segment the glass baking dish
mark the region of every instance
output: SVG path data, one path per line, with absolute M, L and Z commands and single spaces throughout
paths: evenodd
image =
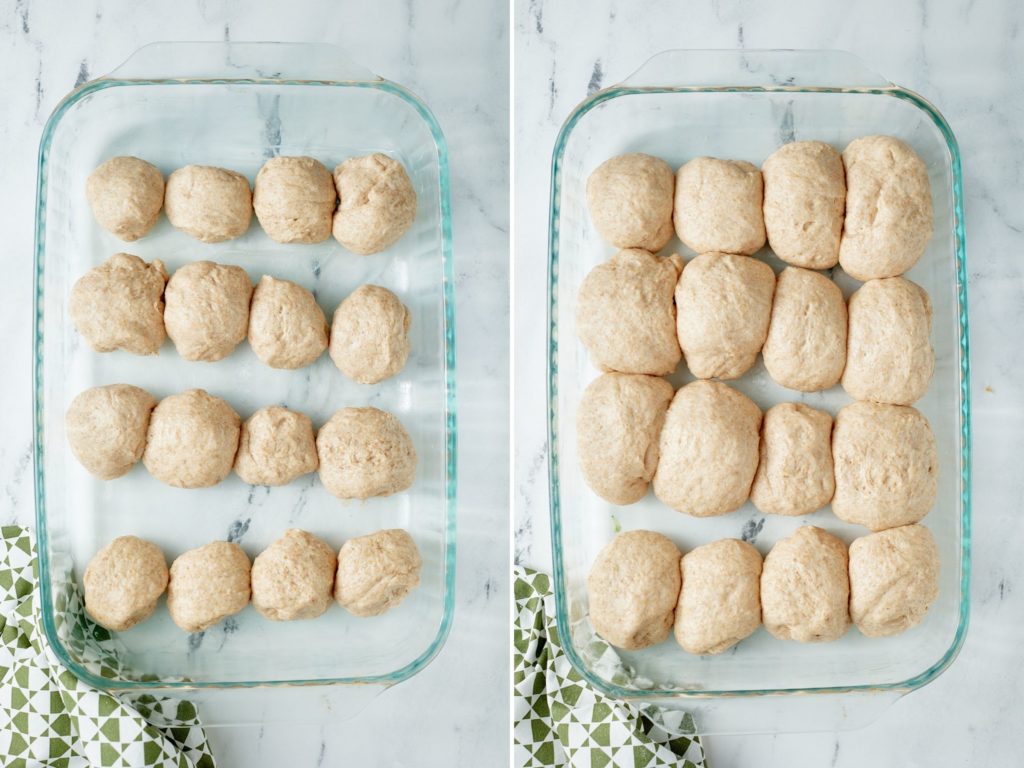
M 553 154 L 550 223 L 549 325 L 549 410 L 551 526 L 558 628 L 570 660 L 591 684 L 614 697 L 689 709 L 704 733 L 828 729 L 858 726 L 894 699 L 933 680 L 952 662 L 963 642 L 968 621 L 970 544 L 970 416 L 966 269 L 960 159 L 956 141 L 943 117 L 924 99 L 869 72 L 851 55 L 839 52 L 789 51 L 668 51 L 653 58 L 625 82 L 593 94 L 573 111 L 561 129 Z M 875 133 L 893 134 L 909 142 L 927 163 L 935 209 L 935 232 L 925 256 L 908 276 L 929 291 L 934 307 L 935 376 L 927 395 L 916 405 L 931 421 L 939 447 L 939 500 L 924 522 L 936 536 L 942 560 L 940 594 L 923 624 L 901 636 L 869 640 L 853 629 L 837 642 L 812 646 L 775 640 L 763 628 L 721 657 L 686 655 L 671 639 L 653 649 L 609 654 L 588 623 L 585 577 L 600 548 L 620 530 L 647 528 L 667 534 L 685 551 L 723 537 L 746 538 L 763 553 L 802 524 L 820 525 L 849 542 L 867 530 L 839 522 L 828 508 L 805 518 L 764 516 L 751 504 L 723 517 L 698 519 L 675 512 L 649 494 L 638 504 L 620 508 L 603 501 L 586 486 L 579 471 L 575 424 L 581 392 L 597 374 L 575 332 L 576 295 L 584 275 L 615 251 L 599 239 L 586 211 L 585 179 L 600 162 L 622 152 L 643 151 L 663 158 L 675 167 L 701 154 L 760 163 L 781 144 L 796 139 L 821 139 L 841 150 L 852 138 Z M 782 401 L 801 401 L 834 413 L 851 399 L 839 388 L 807 395 L 775 385 L 760 362 L 734 385 L 764 408 Z M 859 284 L 836 268 L 834 277 L 848 296 Z M 662 252 L 694 255 L 675 238 Z M 682 364 L 671 380 L 677 386 L 693 379 Z M 758 254 L 778 271 L 784 265 L 766 249 Z
M 439 653 L 451 624 L 454 598 L 456 462 L 454 305 L 447 149 L 440 128 L 425 104 L 408 91 L 348 61 L 342 52 L 330 45 L 205 43 L 147 45 L 111 75 L 81 86 L 59 104 L 45 127 L 40 146 L 36 243 L 34 406 L 36 503 L 43 625 L 49 642 L 60 661 L 82 679 L 101 688 L 170 691 L 177 689 L 374 683 L 379 689 L 417 674 Z M 325 354 L 312 366 L 293 372 L 263 366 L 244 342 L 228 359 L 212 364 L 183 361 L 168 342 L 156 357 L 95 353 L 84 344 L 66 315 L 69 290 L 80 276 L 119 250 L 165 261 L 169 272 L 199 258 L 243 266 L 255 282 L 264 273 L 293 280 L 313 291 L 329 319 L 340 300 L 364 282 L 377 283 L 395 291 L 412 312 L 411 355 L 402 373 L 373 387 L 346 380 Z M 317 427 L 342 406 L 375 405 L 395 413 L 409 431 L 420 459 L 413 489 L 387 498 L 342 502 L 329 495 L 314 473 L 281 488 L 251 487 L 233 474 L 213 489 L 185 490 L 164 486 L 139 466 L 117 481 L 94 480 L 73 458 L 64 436 L 64 413 L 72 398 L 87 387 L 117 382 L 136 384 L 161 397 L 197 386 L 226 398 L 244 419 L 264 404 L 283 404 L 310 415 Z M 378 618 L 358 619 L 336 606 L 314 621 L 271 622 L 250 608 L 201 634 L 187 635 L 174 626 L 162 602 L 150 620 L 113 636 L 87 622 L 70 589 L 95 551 L 119 534 L 134 534 L 158 543 L 169 558 L 213 540 L 232 538 L 253 557 L 290 527 L 307 528 L 337 548 L 347 539 L 383 528 L 402 527 L 410 532 L 423 555 L 422 583 L 399 607 Z M 331 168 L 347 157 L 374 151 L 386 152 L 405 164 L 418 196 L 417 219 L 407 234 L 389 250 L 367 258 L 348 253 L 332 239 L 317 245 L 280 245 L 267 238 L 255 219 L 244 237 L 216 245 L 200 244 L 161 219 L 149 236 L 124 244 L 95 224 L 85 200 L 85 177 L 101 161 L 118 154 L 134 154 L 156 164 L 164 174 L 190 163 L 225 166 L 253 178 L 268 156 L 307 154 Z

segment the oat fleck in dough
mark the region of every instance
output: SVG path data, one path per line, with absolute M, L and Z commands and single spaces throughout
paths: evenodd
M 235 472 L 244 482 L 254 485 L 277 486 L 285 485 L 303 475 L 318 470 L 318 460 L 312 423 L 308 416 L 279 406 L 268 406 L 257 411 L 242 424 L 238 450 L 234 465 Z
M 252 600 L 254 608 L 266 618 L 277 621 L 288 621 L 314 618 L 324 613 L 332 602 L 337 560 L 334 550 L 323 540 L 303 530 L 289 529 L 285 534 L 256 557 L 252 565 L 251 576 Z
M 329 354 L 338 369 L 349 378 L 362 384 L 374 384 L 396 375 L 405 367 L 411 348 L 408 332 L 411 324 L 411 315 L 407 307 L 389 289 L 369 284 L 360 287 L 340 303 L 333 316 Z
M 253 194 L 253 208 L 262 228 L 270 238 L 280 243 L 319 243 L 330 237 L 337 196 L 332 175 L 323 164 L 311 157 L 299 156 L 272 157 L 262 166 L 255 179 Z
M 190 165 L 172 172 L 167 181 L 164 202 L 168 219 L 172 225 L 196 239 L 206 243 L 216 243 L 236 238 L 247 232 L 253 212 L 252 197 L 248 180 L 240 174 L 226 169 L 208 166 Z
M 167 606 L 174 623 L 188 633 L 201 632 L 245 608 L 250 599 L 250 560 L 241 547 L 232 542 L 217 541 L 184 553 L 174 560 L 170 569 Z
M 168 282 L 165 294 L 166 307 L 164 317 L 167 334 L 174 343 L 178 354 L 186 360 L 214 362 L 227 357 L 247 335 L 250 303 L 254 287 L 245 270 L 237 266 L 217 264 L 209 261 L 197 261 L 178 269 Z
M 631 153 L 610 158 L 595 169 L 588 179 L 586 189 L 587 200 L 592 222 L 602 239 L 619 249 L 637 248 L 657 252 L 667 244 L 673 235 L 672 214 L 675 179 L 671 167 L 661 159 L 643 153 Z
M 351 614 L 361 617 L 377 616 L 393 608 L 403 601 L 412 590 L 419 586 L 422 561 L 414 540 L 404 529 L 389 529 L 346 541 L 338 555 L 338 565 L 334 591 L 336 601 Z
M 155 399 L 145 390 L 125 383 L 91 388 L 79 394 L 72 402 L 65 415 L 65 428 L 69 444 L 76 457 L 85 469 L 100 479 L 110 480 L 124 475 L 141 459 L 145 446 L 150 415 L 156 403 Z
M 125 631 L 149 617 L 153 612 L 168 583 L 168 569 L 163 553 L 155 544 L 132 536 L 123 536 L 115 539 L 97 553 L 89 563 L 84 574 L 83 581 L 86 612 L 95 622 L 111 631 Z
M 333 234 L 336 240 L 349 251 L 361 255 L 370 255 L 384 250 L 399 240 L 413 224 L 417 209 L 416 193 L 407 172 L 401 163 L 381 153 L 347 159 L 334 169 L 334 177 L 339 203 L 333 219 Z
M 681 241 L 697 253 L 720 252 L 751 255 L 761 249 L 766 241 L 763 213 L 763 183 L 760 170 L 749 162 L 702 157 L 697 157 L 679 168 L 676 179 L 674 210 L 674 227 Z
M 316 439 L 320 479 L 329 492 L 341 499 L 365 499 L 378 496 L 386 496 L 409 489 L 415 479 L 417 456 L 411 438 L 397 417 L 385 411 L 371 407 L 358 408 L 348 407 L 337 411 L 319 431 Z
M 264 275 L 253 291 L 248 321 L 248 341 L 256 356 L 264 363 L 275 369 L 296 369 L 314 363 L 328 346 L 328 328 L 325 316 L 312 293 L 298 284 Z
M 96 168 L 88 177 L 86 185 L 86 196 L 96 221 L 106 230 L 126 242 L 136 241 L 147 234 L 157 222 L 164 199 L 164 182 L 161 172 L 153 165 L 136 157 L 120 156 L 109 159 Z

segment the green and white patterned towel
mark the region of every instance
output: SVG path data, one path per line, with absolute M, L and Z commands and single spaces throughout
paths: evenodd
M 58 662 L 45 640 L 40 620 L 35 549 L 28 529 L 8 526 L 0 528 L 0 764 L 7 768 L 101 768 L 212 768 L 216 765 L 194 707 L 190 702 L 142 696 L 131 706 L 106 693 L 85 685 Z
M 554 600 L 549 576 L 532 570 L 515 567 L 514 688 L 514 768 L 539 768 L 553 766 L 571 768 L 649 768 L 668 766 L 675 768 L 707 768 L 699 737 L 668 736 L 664 728 L 694 732 L 690 715 L 647 710 L 642 712 L 633 705 L 606 697 L 589 686 L 572 666 L 561 646 L 555 620 Z M 614 654 L 610 646 L 605 653 Z

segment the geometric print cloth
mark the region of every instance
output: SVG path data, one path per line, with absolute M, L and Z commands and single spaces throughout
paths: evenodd
M 574 668 L 560 645 L 550 578 L 545 574 L 516 566 L 514 593 L 515 605 L 513 691 L 513 747 L 515 768 L 605 768 L 647 768 L 662 767 L 706 768 L 704 751 L 689 714 L 646 708 L 642 711 L 630 703 L 606 697 L 589 686 Z M 690 737 L 673 735 L 682 731 L 694 735 Z M 615 654 L 610 647 L 604 652 Z
M 6 768 L 103 768 L 214 768 L 215 763 L 194 706 L 188 701 L 159 699 L 145 694 L 129 705 L 111 695 L 88 686 L 59 664 L 46 642 L 40 621 L 35 548 L 26 528 L 7 526 L 0 528 L 0 764 Z M 115 660 L 107 659 L 108 666 L 117 665 Z

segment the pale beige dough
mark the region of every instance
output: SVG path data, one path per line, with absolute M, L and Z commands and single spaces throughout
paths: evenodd
M 388 529 L 346 541 L 339 551 L 337 573 L 334 585 L 335 600 L 354 616 L 365 617 L 380 615 L 401 603 L 412 590 L 419 586 L 422 561 L 414 540 L 404 529 Z
M 336 240 L 348 250 L 360 255 L 368 255 L 384 250 L 399 240 L 411 226 L 416 217 L 417 205 L 416 193 L 406 170 L 400 162 L 381 153 L 347 159 L 335 168 L 334 178 L 339 204 L 333 219 L 333 234 Z
M 257 411 L 242 424 L 237 454 L 234 465 L 235 472 L 244 482 L 254 485 L 277 486 L 284 485 L 305 474 L 315 471 L 319 466 L 312 423 L 308 416 L 279 406 L 268 406 Z
M 122 536 L 115 539 L 97 553 L 88 564 L 83 577 L 85 609 L 95 622 L 112 631 L 125 631 L 151 616 L 168 583 L 168 569 L 163 553 L 155 544 L 132 536 Z
M 417 456 L 411 438 L 397 417 L 392 414 L 373 407 L 356 408 L 348 407 L 337 411 L 319 430 L 316 440 L 321 481 L 330 493 L 341 499 L 365 499 L 378 496 L 386 496 L 406 490 L 412 485 L 416 475 Z
M 410 353 L 409 329 L 411 324 L 411 314 L 394 293 L 383 287 L 368 284 L 360 287 L 341 302 L 335 311 L 332 321 L 329 354 L 338 369 L 348 377 L 359 383 L 374 384 L 397 374 L 403 369 Z
M 236 238 L 244 234 L 249 227 L 253 211 L 251 190 L 247 179 L 240 174 L 223 168 L 195 165 L 189 165 L 171 173 L 167 180 L 164 203 L 168 219 L 172 225 L 194 238 L 206 243 L 216 243 Z
M 766 241 L 763 213 L 763 184 L 760 170 L 749 162 L 705 157 L 698 157 L 686 163 L 677 171 L 673 214 L 675 230 L 681 241 L 697 253 L 718 252 L 750 255 L 762 248 Z
M 256 356 L 268 366 L 279 369 L 296 369 L 314 363 L 328 346 L 328 328 L 325 316 L 312 293 L 298 284 L 264 275 L 253 291 L 248 320 L 248 341 Z
M 284 156 L 269 159 L 261 168 L 256 177 L 253 190 L 253 208 L 261 226 L 269 237 L 279 243 L 319 243 L 330 237 L 337 196 L 332 175 L 323 164 L 311 157 L 299 156 Z
M 232 542 L 217 541 L 181 554 L 171 565 L 167 604 L 172 619 L 177 626 L 190 633 L 201 632 L 244 609 L 250 601 L 250 560 L 241 547 Z
M 125 383 L 91 388 L 79 394 L 72 402 L 65 415 L 65 428 L 69 444 L 76 457 L 86 470 L 100 479 L 109 480 L 125 475 L 141 458 L 145 447 L 150 415 L 156 403 L 155 399 L 145 390 Z
M 247 334 L 253 285 L 246 271 L 239 266 L 216 264 L 209 261 L 197 261 L 180 268 L 171 276 L 165 292 L 166 309 L 163 316 L 166 330 L 181 358 L 192 361 L 218 361 L 230 355 Z
M 611 157 L 593 171 L 587 181 L 586 194 L 590 215 L 596 230 L 605 241 L 619 249 L 637 248 L 657 252 L 667 244 L 673 235 L 672 214 L 675 179 L 671 167 L 661 159 L 643 153 L 632 153 Z
M 334 550 L 323 540 L 303 530 L 289 529 L 285 534 L 256 557 L 252 564 L 251 575 L 252 602 L 255 609 L 268 619 L 279 621 L 310 619 L 322 615 L 332 602 L 337 560 Z
M 101 227 L 124 241 L 130 242 L 138 240 L 149 232 L 158 220 L 164 198 L 164 179 L 159 170 L 153 165 L 136 157 L 120 156 L 109 159 L 96 168 L 88 177 L 86 185 L 86 196 L 94 217 Z

